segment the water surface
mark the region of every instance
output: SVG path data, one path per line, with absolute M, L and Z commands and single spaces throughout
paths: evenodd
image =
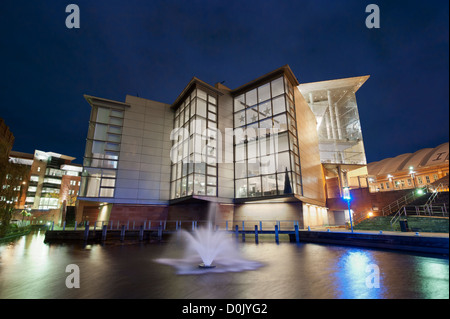
M 449 258 L 329 245 L 281 243 L 277 244 L 268 239 L 257 244 L 252 242 L 236 243 L 236 247 L 246 259 L 260 262 L 263 266 L 251 271 L 219 273 L 206 273 L 199 275 L 178 275 L 173 267 L 155 262 L 159 258 L 179 258 L 183 253 L 180 243 L 175 239 L 167 243 L 139 243 L 78 245 L 74 244 L 45 244 L 43 232 L 37 232 L 8 243 L 0 244 L 0 298 L 183 298 L 259 299 L 268 298 L 283 299 L 316 298 L 449 298 Z M 80 288 L 66 288 L 66 266 L 70 264 L 77 264 L 80 270 Z M 368 277 L 376 273 L 370 271 L 375 266 L 379 271 L 379 288 L 368 285 Z

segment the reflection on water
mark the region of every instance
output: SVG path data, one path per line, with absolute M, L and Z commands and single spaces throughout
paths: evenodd
M 244 257 L 265 265 L 255 270 L 231 273 L 206 273 L 202 275 L 178 275 L 172 267 L 156 263 L 155 259 L 169 256 L 175 259 L 183 255 L 180 243 L 174 242 L 162 244 L 109 244 L 103 245 L 43 244 L 43 232 L 37 232 L 8 243 L 0 244 L 0 298 L 213 298 L 231 299 L 236 298 L 399 298 L 449 298 L 449 259 L 393 252 L 327 245 L 283 243 L 279 245 L 272 242 L 261 242 L 257 245 L 249 242 L 236 245 Z M 77 264 L 80 270 L 80 288 L 67 289 L 65 282 L 68 275 L 65 271 L 68 264 Z M 379 275 L 374 270 L 379 269 Z M 379 283 L 378 289 L 374 283 Z

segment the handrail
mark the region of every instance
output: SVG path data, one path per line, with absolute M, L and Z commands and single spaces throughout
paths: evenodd
M 425 204 L 426 209 L 431 217 L 432 214 L 432 211 L 431 206 L 435 199 L 438 195 L 440 189 L 443 188 L 443 184 L 441 183 L 440 183 L 437 188 L 435 188 L 432 194 Z
M 390 221 L 391 228 L 394 230 L 394 229 L 393 225 L 398 221 L 403 214 L 406 216 L 407 216 L 406 210 L 406 206 L 403 206 L 393 217 Z
M 396 209 L 400 209 L 402 206 L 406 205 L 416 198 L 417 196 L 415 190 L 400 198 L 386 206 L 382 208 L 382 215 L 385 216 L 387 211 L 388 215 L 391 212 Z

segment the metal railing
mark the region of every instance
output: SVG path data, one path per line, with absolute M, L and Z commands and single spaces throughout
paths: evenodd
M 413 191 L 397 200 L 382 208 L 382 216 L 388 215 L 394 211 L 398 211 L 399 210 L 404 206 L 410 203 L 420 196 L 422 196 L 417 194 L 416 190 Z

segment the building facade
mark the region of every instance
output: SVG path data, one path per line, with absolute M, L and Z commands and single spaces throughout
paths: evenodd
M 393 158 L 389 158 L 376 162 L 368 163 L 368 173 L 370 192 L 385 192 L 429 186 L 433 184 L 437 186 L 441 183 L 448 189 L 449 159 L 449 143 L 447 142 L 433 148 L 425 148 L 412 153 L 401 154 Z
M 10 158 L 16 163 L 27 165 L 30 169 L 29 180 L 24 182 L 22 187 L 24 187 L 23 198 L 19 198 L 17 209 L 45 210 L 59 209 L 63 206 L 75 206 L 77 196 L 81 182 L 81 176 L 82 166 L 71 163 L 76 158 L 52 152 L 44 152 L 37 149 L 34 154 L 30 154 L 13 151 L 10 154 Z
M 91 111 L 76 220 L 103 221 L 192 220 L 207 219 L 212 212 L 218 220 L 296 220 L 303 227 L 335 223 L 335 212 L 327 210 L 327 178 L 338 178 L 338 193 L 349 184 L 352 172 L 367 168 L 356 102 L 355 93 L 368 77 L 361 77 L 300 85 L 289 66 L 283 66 L 233 90 L 219 83 L 213 86 L 194 77 L 171 105 L 128 95 L 123 103 L 93 96 L 84 96 L 91 107 Z

